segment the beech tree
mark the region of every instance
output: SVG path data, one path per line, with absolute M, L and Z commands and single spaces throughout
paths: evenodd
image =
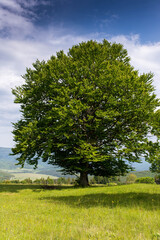
M 101 43 L 94 41 L 83 42 L 74 46 L 65 54 L 63 51 L 57 52 L 56 56 L 52 56 L 47 62 L 37 60 L 33 65 L 33 69 L 27 69 L 24 77 L 25 83 L 21 86 L 16 87 L 13 91 L 15 98 L 15 103 L 20 104 L 21 118 L 14 126 L 13 132 L 15 145 L 12 150 L 14 155 L 18 155 L 18 163 L 23 167 L 26 162 L 37 167 L 39 158 L 50 164 L 59 166 L 65 174 L 79 174 L 80 178 L 80 185 L 84 186 L 88 186 L 88 174 L 98 176 L 111 176 L 122 175 L 132 168 L 131 162 L 140 162 L 142 155 L 148 161 L 154 158 L 156 145 L 148 138 L 148 134 L 152 129 L 151 119 L 157 106 L 159 105 L 159 101 L 154 93 L 154 88 L 152 84 L 153 78 L 153 74 L 139 74 L 131 65 L 127 52 L 121 44 L 109 43 L 106 39 Z
M 156 151 L 156 157 L 155 155 L 154 153 L 154 158 L 150 159 L 152 160 L 148 162 L 152 163 L 151 164 L 150 170 L 153 172 L 155 172 L 159 174 L 160 174 L 160 152 L 156 150 L 159 149 L 160 149 L 159 143 L 160 141 L 160 109 L 158 109 L 158 111 L 157 109 L 152 117 L 152 129 L 151 133 L 156 136 L 157 140 L 155 144 L 157 144 L 155 151 Z

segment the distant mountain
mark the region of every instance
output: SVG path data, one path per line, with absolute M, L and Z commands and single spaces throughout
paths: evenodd
M 4 148 L 0 147 L 0 170 L 16 170 L 20 168 L 20 165 L 14 165 L 17 163 L 16 158 L 15 156 L 10 156 L 11 150 L 10 148 Z M 23 168 L 23 172 L 26 171 L 30 170 L 33 172 L 50 175 L 61 177 L 62 175 L 59 168 L 56 167 L 48 164 L 41 161 L 39 161 L 38 168 L 35 170 L 33 170 L 33 166 L 29 165 L 30 164 L 25 164 L 25 167 Z M 135 169 L 137 171 L 145 171 L 149 170 L 150 164 L 146 162 L 143 159 L 142 163 L 133 163 L 132 165 Z
M 17 168 L 17 166 L 15 166 L 16 162 L 16 158 L 12 156 L 8 155 L 11 153 L 11 149 L 9 148 L 4 148 L 0 147 L 0 169 L 12 170 L 13 169 Z
M 10 148 L 4 148 L 0 147 L 0 170 L 5 171 L 16 171 L 22 167 L 19 165 L 15 165 L 18 163 L 15 156 L 10 156 L 11 150 Z M 63 176 L 62 175 L 59 168 L 56 167 L 52 165 L 50 165 L 41 161 L 39 161 L 38 167 L 35 171 L 33 168 L 34 167 L 28 164 L 25 164 L 25 166 L 21 172 L 31 172 L 45 174 L 54 176 L 59 177 Z
M 152 164 L 150 164 L 144 160 L 142 160 L 142 163 L 133 163 L 132 165 L 135 169 L 137 171 L 148 171 L 151 165 Z

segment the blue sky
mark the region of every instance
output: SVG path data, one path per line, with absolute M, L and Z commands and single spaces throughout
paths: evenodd
M 160 20 L 160 0 L 105 0 L 80 0 L 82 1 L 74 0 L 0 0 L 0 104 L 0 147 L 11 147 L 14 145 L 11 132 L 12 128 L 11 122 L 15 122 L 20 118 L 19 107 L 13 103 L 14 98 L 11 93 L 11 88 L 24 83 L 21 77 L 25 72 L 26 67 L 32 67 L 32 63 L 37 59 L 42 60 L 47 60 L 58 51 L 62 49 L 66 52 L 72 45 L 77 44 L 82 41 L 86 41 L 92 39 L 100 41 L 105 38 L 111 42 L 122 43 L 127 50 L 131 60 L 131 64 L 141 73 L 150 71 L 154 73 L 154 84 L 157 96 L 160 97 L 160 30 L 159 26 Z
M 37 18 L 36 24 L 40 26 L 56 25 L 58 27 L 62 26 L 69 31 L 72 31 L 77 34 L 83 34 L 97 32 L 103 32 L 109 35 L 130 34 L 140 34 L 141 40 L 145 41 L 157 41 L 160 36 L 159 26 L 160 18 L 159 10 L 160 12 L 160 1 L 155 0 L 151 1 L 147 0 L 123 0 L 119 1 L 115 0 L 101 0 L 80 0 L 82 1 L 74 0 L 69 0 L 67 1 L 50 1 L 50 4 L 45 6 L 39 6 L 36 10 L 36 14 L 40 15 L 38 20 Z

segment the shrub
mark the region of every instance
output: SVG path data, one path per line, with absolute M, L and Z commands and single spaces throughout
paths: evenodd
M 3 183 L 8 184 L 12 182 L 9 180 L 3 180 Z
M 41 179 L 35 179 L 34 182 L 36 184 L 40 184 L 41 183 Z
M 20 182 L 23 184 L 32 184 L 32 180 L 29 178 L 27 178 L 23 180 Z
M 66 178 L 62 177 L 61 177 L 57 179 L 57 184 L 59 185 L 64 184 L 68 183 L 67 182 Z
M 54 179 L 52 179 L 48 177 L 46 180 L 46 184 L 54 184 Z
M 155 183 L 155 182 L 154 178 L 150 177 L 142 177 L 137 179 L 136 178 L 136 183 L 147 183 L 151 184 Z
M 108 184 L 113 182 L 117 183 L 121 180 L 118 179 L 120 178 L 115 176 L 111 177 L 107 177 L 99 176 L 95 176 L 91 178 L 90 181 L 91 184 Z
M 138 177 L 134 174 L 132 173 L 128 175 L 126 179 L 126 183 L 135 183 L 135 182 L 137 178 Z
M 21 182 L 17 179 L 13 179 L 15 180 L 11 180 L 11 183 L 16 183 L 16 184 Z

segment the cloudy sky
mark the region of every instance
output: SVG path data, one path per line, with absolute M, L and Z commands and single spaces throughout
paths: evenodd
M 86 41 L 92 39 L 99 41 L 105 38 L 109 41 L 113 42 L 122 43 L 127 50 L 131 60 L 131 64 L 141 73 L 150 71 L 154 73 L 154 82 L 157 96 L 160 97 L 160 30 L 159 26 L 160 20 L 160 0 L 155 0 L 85 0 L 0 0 L 0 147 L 11 147 L 15 144 L 12 139 L 12 126 L 11 122 L 15 122 L 20 118 L 19 107 L 13 103 L 14 99 L 10 89 L 23 83 L 21 75 L 25 74 L 26 67 L 32 67 L 32 63 L 37 59 L 42 60 L 47 60 L 58 51 L 62 49 L 66 52 L 73 45 L 82 41 Z

